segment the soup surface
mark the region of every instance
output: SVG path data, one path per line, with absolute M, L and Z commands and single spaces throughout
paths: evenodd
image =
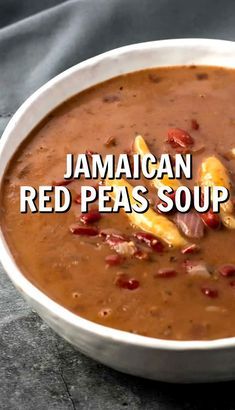
M 193 66 L 153 69 L 124 75 L 98 85 L 77 95 L 56 109 L 37 127 L 20 147 L 11 161 L 4 178 L 1 191 L 1 226 L 14 257 L 28 279 L 50 297 L 76 314 L 103 325 L 147 336 L 179 340 L 201 340 L 235 336 L 235 230 L 223 225 L 217 214 L 208 213 L 202 217 L 190 212 L 192 220 L 182 221 L 182 214 L 175 212 L 164 216 L 174 222 L 183 238 L 192 245 L 180 248 L 170 247 L 162 239 L 143 235 L 144 231 L 133 225 L 125 212 L 98 215 L 94 210 L 95 203 L 90 209 L 93 217 L 81 218 L 80 201 L 80 184 L 97 186 L 97 181 L 74 180 L 68 185 L 73 199 L 69 213 L 20 213 L 20 186 L 63 185 L 67 153 L 79 154 L 87 151 L 98 152 L 104 156 L 111 153 L 118 155 L 127 151 L 131 158 L 136 135 L 141 133 L 152 153 L 158 157 L 163 153 L 169 153 L 174 157 L 175 153 L 192 153 L 193 163 L 193 179 L 181 182 L 192 188 L 198 181 L 201 164 L 209 157 L 215 156 L 227 171 L 232 185 L 235 171 L 235 71 L 216 67 Z M 152 182 L 144 180 L 152 208 L 160 215 L 156 208 L 157 194 Z M 128 181 L 133 185 L 138 182 Z

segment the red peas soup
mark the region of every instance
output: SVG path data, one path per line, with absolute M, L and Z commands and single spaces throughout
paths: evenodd
M 234 251 L 235 237 L 234 189 L 235 173 L 235 70 L 216 67 L 195 66 L 183 67 L 149 69 L 117 77 L 82 92 L 58 107 L 37 126 L 19 148 L 7 168 L 1 189 L 1 225 L 8 244 L 17 263 L 28 279 L 51 298 L 79 316 L 109 327 L 156 338 L 178 340 L 207 340 L 235 336 L 235 255 Z M 183 178 L 179 183 L 192 189 L 200 184 L 206 186 L 208 176 L 220 185 L 229 185 L 230 198 L 218 214 L 211 209 L 199 214 L 193 207 L 188 213 L 181 213 L 175 208 L 169 213 L 160 213 L 156 186 L 152 180 L 127 180 L 133 186 L 139 183 L 147 187 L 150 206 L 146 218 L 152 221 L 153 228 L 147 231 L 144 225 L 136 219 L 135 223 L 125 211 L 114 213 L 99 213 L 98 200 L 90 206 L 87 213 L 81 213 L 81 185 L 90 185 L 97 190 L 106 181 L 78 179 L 64 180 L 66 153 L 87 153 L 92 161 L 92 153 L 99 153 L 104 157 L 109 154 L 128 153 L 130 164 L 137 149 L 141 149 L 143 141 L 152 153 L 158 157 L 165 153 L 170 154 L 173 166 L 176 153 L 192 155 L 192 180 Z M 68 213 L 20 213 L 20 188 L 23 184 L 37 188 L 42 185 L 67 186 L 73 199 Z M 172 245 L 165 237 L 166 232 L 169 236 L 172 228 Z M 175 194 L 174 190 L 169 196 L 174 200 Z M 165 219 L 168 224 L 164 233 L 164 224 Z M 136 138 L 141 135 L 138 146 Z

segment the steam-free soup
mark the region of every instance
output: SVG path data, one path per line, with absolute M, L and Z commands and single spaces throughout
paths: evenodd
M 17 263 L 29 280 L 54 300 L 76 314 L 103 325 L 142 335 L 166 339 L 185 340 L 221 338 L 235 336 L 235 236 L 233 208 L 233 189 L 235 166 L 235 71 L 216 67 L 192 66 L 188 67 L 160 68 L 137 72 L 115 78 L 80 93 L 54 110 L 28 137 L 18 149 L 10 163 L 3 179 L 1 194 L 1 225 L 8 244 Z M 188 214 L 182 214 L 175 210 L 168 214 L 159 213 L 156 185 L 150 180 L 140 180 L 147 187 L 151 213 L 146 217 L 152 219 L 152 228 L 148 230 L 124 212 L 100 214 L 97 210 L 97 202 L 91 205 L 87 214 L 81 214 L 80 185 L 91 185 L 98 189 L 99 181 L 74 180 L 63 181 L 66 154 L 92 153 L 96 152 L 102 155 L 128 153 L 130 161 L 134 152 L 142 150 L 144 142 L 151 153 L 159 156 L 163 153 L 170 153 L 173 162 L 176 153 L 191 153 L 193 160 L 193 179 L 179 181 L 192 189 L 196 184 L 207 185 L 208 172 L 215 171 L 210 182 L 230 185 L 230 202 L 217 215 L 210 209 L 202 215 L 192 209 Z M 50 185 L 66 185 L 72 196 L 72 207 L 67 213 L 20 213 L 20 185 L 31 185 L 35 187 Z M 182 239 L 176 244 L 170 244 L 166 237 L 174 226 L 173 231 Z M 170 225 L 164 230 L 161 218 L 166 218 Z M 138 183 L 129 179 L 128 183 L 133 186 Z

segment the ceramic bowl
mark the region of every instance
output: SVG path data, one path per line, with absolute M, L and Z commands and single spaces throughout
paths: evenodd
M 105 327 L 86 320 L 72 313 L 52 300 L 33 285 L 23 274 L 13 258 L 1 231 L 0 236 L 0 257 L 4 268 L 15 285 L 29 303 L 50 326 L 59 334 L 85 354 L 98 361 L 120 371 L 153 379 L 170 382 L 205 382 L 231 379 L 235 378 L 235 338 L 221 339 L 210 341 L 169 341 L 141 336 Z M 75 94 L 95 84 L 121 74 L 151 67 L 178 65 L 214 65 L 228 67 L 235 67 L 235 42 L 201 39 L 179 39 L 158 41 L 127 46 L 104 53 L 74 66 L 51 80 L 34 93 L 19 109 L 9 123 L 2 137 L 0 144 L 0 176 L 1 180 L 9 161 L 19 145 L 36 125 L 54 108 Z

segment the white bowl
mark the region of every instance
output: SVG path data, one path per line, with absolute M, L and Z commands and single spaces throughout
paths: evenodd
M 235 379 L 235 338 L 223 339 L 208 341 L 168 341 L 136 335 L 102 326 L 89 321 L 77 316 L 53 301 L 33 285 L 25 277 L 15 262 L 1 231 L 0 234 L 0 257 L 3 265 L 9 276 L 15 285 L 27 300 L 39 314 L 53 329 L 85 354 L 115 369 L 128 373 L 148 378 L 171 382 L 202 382 Z M 158 41 L 128 46 L 113 50 L 83 62 L 67 70 L 50 81 L 34 93 L 19 109 L 9 123 L 2 137 L 0 144 L 0 175 L 1 179 L 9 161 L 19 145 L 36 125 L 54 108 L 73 95 L 95 84 L 120 74 L 151 67 L 177 65 L 199 64 L 229 67 L 235 67 L 235 43 L 227 41 L 199 39 L 179 39 Z

